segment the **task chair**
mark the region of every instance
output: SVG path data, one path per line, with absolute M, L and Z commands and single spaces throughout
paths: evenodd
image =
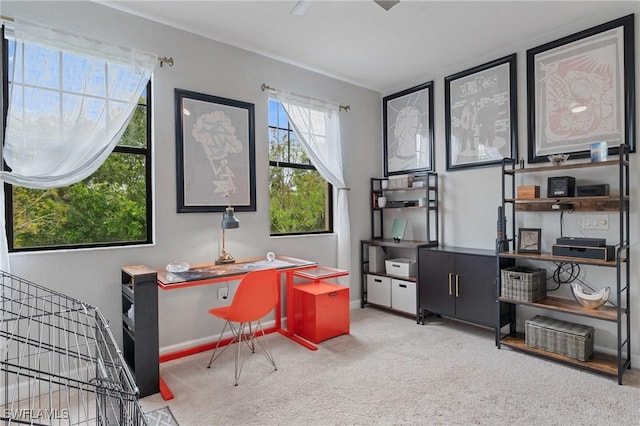
M 278 301 L 278 290 L 277 273 L 275 268 L 253 271 L 246 274 L 241 280 L 230 305 L 210 309 L 207 313 L 226 321 L 207 367 L 210 368 L 213 362 L 232 344 L 236 343 L 235 366 L 235 386 L 237 386 L 242 368 L 241 352 L 242 342 L 246 343 L 253 354 L 255 350 L 255 342 L 257 342 L 269 363 L 277 370 L 277 366 L 271 353 L 271 349 L 264 335 L 264 330 L 260 320 L 275 308 Z M 228 324 L 232 335 L 232 341 L 216 354 Z

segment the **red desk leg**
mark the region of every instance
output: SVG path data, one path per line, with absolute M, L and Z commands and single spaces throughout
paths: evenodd
M 287 323 L 287 329 L 280 327 L 278 331 L 284 336 L 305 347 L 311 350 L 318 350 L 317 346 L 300 337 L 295 334 L 295 301 L 293 289 L 294 285 L 294 271 L 290 270 L 284 272 L 286 279 L 286 291 L 287 301 L 286 305 Z
M 164 380 L 160 376 L 159 383 L 159 389 L 162 396 L 165 401 L 166 401 L 170 400 L 174 398 L 174 395 L 166 384 Z

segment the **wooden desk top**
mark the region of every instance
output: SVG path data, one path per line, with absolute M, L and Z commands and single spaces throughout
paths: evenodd
M 220 281 L 226 281 L 236 279 L 253 270 L 272 268 L 279 270 L 312 268 L 316 266 L 316 262 L 289 257 L 282 256 L 278 256 L 273 261 L 269 261 L 262 257 L 258 257 L 238 260 L 234 263 L 229 264 L 217 265 L 212 262 L 191 265 L 189 270 L 180 273 L 168 272 L 165 269 L 157 270 L 158 285 L 162 288 L 166 290 L 196 285 L 201 285 L 208 284 Z

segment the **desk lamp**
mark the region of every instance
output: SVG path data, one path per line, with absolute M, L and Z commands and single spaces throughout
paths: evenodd
M 215 262 L 216 265 L 234 263 L 235 261 L 234 257 L 229 254 L 225 249 L 225 229 L 234 229 L 239 228 L 239 222 L 234 216 L 234 209 L 231 207 L 226 207 L 221 224 L 222 232 L 222 248 L 221 252 L 219 256 Z

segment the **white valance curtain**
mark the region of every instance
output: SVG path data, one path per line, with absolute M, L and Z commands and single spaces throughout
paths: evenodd
M 131 48 L 118 46 L 19 19 L 14 23 L 15 49 L 11 64 L 7 126 L 2 148 L 2 158 L 9 169 L 0 171 L 0 180 L 15 185 L 40 189 L 67 186 L 80 181 L 94 173 L 108 157 L 126 129 L 139 99 L 157 63 L 157 56 Z M 9 270 L 6 235 L 2 233 L 0 244 L 0 269 Z M 4 203 L 0 203 L 0 220 L 4 221 Z
M 275 93 L 276 99 L 283 105 L 290 122 L 310 159 L 322 177 L 332 184 L 337 192 L 336 224 L 335 229 L 338 237 L 337 258 L 338 268 L 350 271 L 350 232 L 348 202 L 348 189 L 345 184 L 343 172 L 341 135 L 340 130 L 339 105 L 305 97 L 277 89 Z

